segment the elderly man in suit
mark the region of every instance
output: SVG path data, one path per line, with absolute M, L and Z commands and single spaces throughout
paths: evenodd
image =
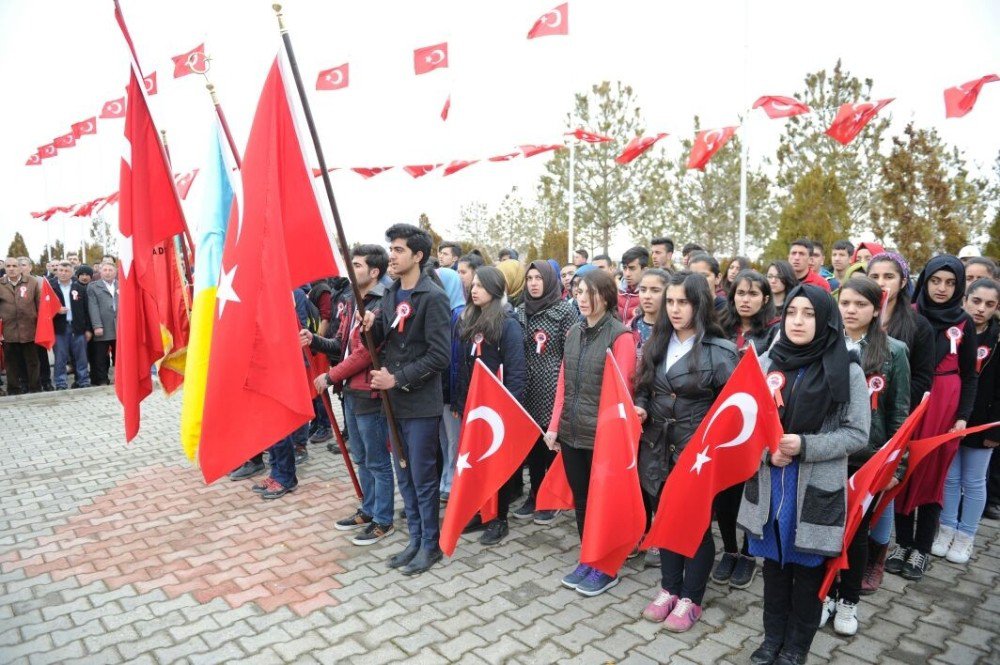
M 87 353 L 87 343 L 91 338 L 87 292 L 87 287 L 73 279 L 73 267 L 70 261 L 60 261 L 56 268 L 57 281 L 52 285 L 61 305 L 59 312 L 53 321 L 55 335 L 55 364 L 54 381 L 56 390 L 67 390 L 67 362 L 72 359 L 74 365 L 76 378 L 74 387 L 90 387 L 90 380 Z
M 0 323 L 2 327 L 3 350 L 8 374 L 10 395 L 23 392 L 36 392 L 41 391 L 38 356 L 34 343 L 40 292 L 39 284 L 32 276 L 25 278 L 15 257 L 7 257 L 4 266 L 5 274 L 0 280 Z
M 118 295 L 117 268 L 109 262 L 100 265 L 100 279 L 92 281 L 87 287 L 88 311 L 93 332 L 94 352 L 94 361 L 91 370 L 91 385 L 109 385 L 109 356 L 114 360 L 116 349 L 116 327 L 117 323 Z

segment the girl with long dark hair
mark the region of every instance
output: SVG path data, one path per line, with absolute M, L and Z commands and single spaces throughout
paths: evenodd
M 781 663 L 791 665 L 805 662 L 821 616 L 822 604 L 818 594 L 824 575 L 826 558 L 841 554 L 846 514 L 847 456 L 865 447 L 869 437 L 870 402 L 863 370 L 848 354 L 839 312 L 827 291 L 806 283 L 793 288 L 784 307 L 780 337 L 759 360 L 782 398 L 779 413 L 784 432 L 775 454 L 766 455 L 757 474 L 746 482 L 737 523 L 750 535 L 750 553 L 764 558 L 764 643 L 750 656 L 753 664 Z
M 496 268 L 484 266 L 477 269 L 472 284 L 469 303 L 463 312 L 459 324 L 459 332 L 463 345 L 462 361 L 456 392 L 452 399 L 452 408 L 456 416 L 464 412 L 469 385 L 476 360 L 482 360 L 489 370 L 495 373 L 503 366 L 502 379 L 504 385 L 515 399 L 523 403 L 525 394 L 526 372 L 523 331 L 506 304 L 504 275 Z M 499 491 L 497 518 L 487 523 L 479 541 L 485 545 L 497 545 L 509 532 L 507 519 L 513 492 L 518 485 L 516 473 Z
M 879 319 L 883 292 L 877 283 L 867 277 L 852 277 L 840 287 L 838 306 L 844 323 L 844 332 L 848 350 L 859 353 L 871 397 L 871 422 L 867 447 L 851 455 L 848 460 L 848 474 L 853 475 L 895 434 L 909 413 L 910 378 L 906 347 L 903 343 L 886 335 Z M 826 600 L 820 622 L 820 628 L 834 615 L 834 632 L 843 635 L 855 635 L 858 629 L 857 608 L 862 590 L 863 578 L 869 558 L 885 560 L 886 545 L 869 546 L 869 528 L 872 511 L 877 502 L 873 501 L 848 547 L 848 569 L 841 571 L 839 583 L 834 583 Z M 880 518 L 881 528 L 891 530 L 892 512 L 886 509 Z M 898 469 L 897 474 L 883 490 L 891 489 L 902 476 L 903 469 Z
M 917 282 L 914 299 L 917 311 L 928 319 L 935 331 L 933 353 L 935 368 L 930 391 L 930 403 L 914 437 L 921 439 L 964 429 L 974 404 L 976 389 L 976 343 L 975 324 L 963 308 L 965 278 L 964 265 L 955 256 L 943 255 L 930 259 Z M 958 449 L 959 441 L 955 439 L 936 448 L 914 469 L 895 502 L 896 546 L 886 563 L 886 570 L 914 581 L 922 580 L 935 539 L 942 506 L 944 481 L 950 464 Z M 944 542 L 947 550 L 955 533 L 944 529 L 938 538 Z
M 670 277 L 668 273 L 660 269 L 650 268 L 644 272 L 638 285 L 639 306 L 640 314 L 634 317 L 631 323 L 631 327 L 637 334 L 637 353 L 641 359 L 642 347 L 650 340 L 655 325 L 664 314 L 665 293 Z
M 714 297 L 704 276 L 684 271 L 671 276 L 666 291 L 666 315 L 660 318 L 644 351 L 636 388 L 636 410 L 644 423 L 638 460 L 641 484 L 648 507 L 655 508 L 665 480 L 688 442 L 734 370 L 738 359 L 736 348 L 725 337 L 715 318 Z M 703 599 L 715 553 L 714 541 L 709 528 L 694 556 L 690 558 L 660 548 L 661 584 L 654 599 L 643 611 L 643 616 L 651 621 L 662 622 L 668 630 L 681 633 L 691 628 L 701 616 Z
M 720 280 L 720 289 L 724 294 L 728 294 L 736 280 L 737 275 L 741 272 L 753 269 L 753 265 L 749 258 L 742 256 L 735 256 L 729 263 L 726 269 L 722 274 Z
M 772 292 L 772 298 L 776 312 L 781 312 L 787 296 L 797 285 L 798 281 L 790 264 L 787 261 L 780 260 L 769 263 L 765 275 Z
M 582 539 L 586 512 L 598 412 L 607 349 L 611 350 L 625 380 L 631 382 L 636 363 L 635 342 L 627 327 L 617 317 L 617 288 L 611 276 L 601 270 L 594 269 L 582 275 L 578 287 L 577 302 L 582 318 L 571 327 L 565 341 L 564 356 L 560 369 L 555 402 L 549 428 L 544 437 L 547 446 L 552 450 L 561 450 L 565 471 L 573 496 L 578 532 Z M 595 596 L 617 585 L 619 578 L 581 563 L 560 582 L 586 596 Z

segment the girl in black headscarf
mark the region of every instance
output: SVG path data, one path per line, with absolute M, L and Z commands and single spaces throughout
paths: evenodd
M 841 554 L 846 516 L 847 457 L 867 444 L 870 420 L 870 403 L 863 370 L 848 354 L 842 331 L 841 315 L 829 294 L 814 285 L 800 285 L 791 290 L 783 311 L 780 338 L 760 360 L 779 406 L 784 435 L 780 438 L 778 452 L 763 461 L 757 475 L 746 482 L 737 522 L 750 536 L 750 555 L 764 557 L 764 643 L 751 655 L 751 663 L 804 663 L 819 623 L 822 606 L 818 593 L 824 575 L 826 558 Z
M 977 383 L 975 325 L 963 308 L 964 287 L 966 283 L 964 265 L 955 256 L 943 255 L 930 259 L 917 282 L 914 299 L 917 312 L 927 319 L 934 330 L 934 375 L 930 390 L 930 403 L 914 439 L 922 439 L 965 428 L 974 403 Z M 886 562 L 885 570 L 912 580 L 920 580 L 927 566 L 929 553 L 934 549 L 946 553 L 955 534 L 953 530 L 946 528 L 935 538 L 941 511 L 944 481 L 951 462 L 959 446 L 959 440 L 955 439 L 938 447 L 915 469 L 895 501 L 896 546 Z

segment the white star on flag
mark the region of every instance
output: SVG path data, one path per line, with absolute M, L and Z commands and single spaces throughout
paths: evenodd
M 456 466 L 456 473 L 459 477 L 464 469 L 471 469 L 471 465 L 468 463 L 469 453 L 464 453 L 458 456 Z
M 712 460 L 707 454 L 709 448 L 710 447 L 706 445 L 703 451 L 697 453 L 696 462 L 692 465 L 691 470 L 696 472 L 699 476 L 703 465 Z
M 234 265 L 228 272 L 223 269 L 220 278 L 216 296 L 219 303 L 219 317 L 221 318 L 223 314 L 226 302 L 230 301 L 238 303 L 241 302 L 239 297 L 233 287 L 233 283 L 238 265 Z

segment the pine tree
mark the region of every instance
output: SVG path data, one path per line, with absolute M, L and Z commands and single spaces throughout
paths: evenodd
M 803 237 L 820 241 L 829 248 L 835 240 L 846 238 L 851 224 L 848 199 L 835 174 L 825 172 L 816 166 L 794 184 L 787 202 L 781 210 L 776 236 L 768 246 L 765 256 L 772 259 L 786 259 L 791 241 Z
M 8 248 L 6 256 L 11 257 L 29 256 L 29 252 L 25 242 L 22 236 L 19 232 L 15 232 L 14 236 Z

